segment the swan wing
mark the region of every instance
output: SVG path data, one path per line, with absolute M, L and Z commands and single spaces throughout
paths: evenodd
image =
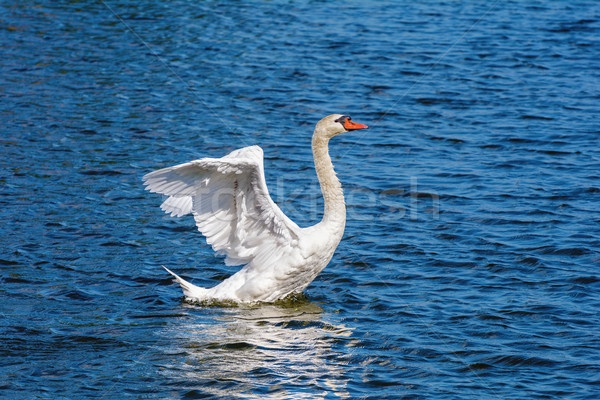
M 283 213 L 270 197 L 266 183 L 263 166 L 263 150 L 257 146 L 250 146 L 232 152 L 221 158 L 205 158 L 166 168 L 147 174 L 143 178 L 147 190 L 169 196 L 161 205 L 162 209 L 173 216 L 180 216 L 192 213 L 200 232 L 206 237 L 208 242 L 217 253 L 226 256 L 225 262 L 229 265 L 247 264 L 254 260 L 264 265 L 278 254 L 287 253 L 297 245 L 301 229 Z

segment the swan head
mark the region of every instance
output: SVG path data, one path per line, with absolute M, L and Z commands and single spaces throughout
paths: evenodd
M 329 139 L 339 134 L 351 131 L 368 128 L 368 126 L 366 125 L 353 122 L 349 116 L 340 114 L 333 114 L 324 118 L 317 123 L 315 131 L 315 134 L 323 137 Z

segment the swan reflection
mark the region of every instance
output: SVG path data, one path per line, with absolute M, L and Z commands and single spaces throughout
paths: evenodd
M 263 305 L 259 307 L 239 307 L 226 309 L 202 308 L 198 320 L 170 327 L 168 333 L 174 345 L 169 352 L 177 365 L 165 365 L 164 373 L 176 379 L 187 388 L 194 387 L 193 392 L 228 397 L 286 399 L 316 399 L 328 397 L 348 398 L 347 381 L 344 365 L 348 363 L 347 355 L 335 348 L 341 346 L 352 346 L 351 329 L 341 325 L 335 325 L 323 321 L 321 308 L 314 303 L 302 302 L 299 306 L 290 307 Z M 198 307 L 190 311 L 196 315 Z M 212 317 L 206 313 L 214 313 Z

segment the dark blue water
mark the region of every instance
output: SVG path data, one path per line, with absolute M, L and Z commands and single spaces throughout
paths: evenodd
M 346 2 L 140 2 L 4 1 L 0 4 L 0 337 L 0 397 L 10 399 L 216 398 L 531 399 L 597 399 L 600 395 L 600 3 L 593 1 Z M 304 227 L 319 220 L 322 205 L 309 151 L 313 126 L 321 117 L 345 112 L 372 129 L 338 138 L 332 145 L 334 164 L 347 194 L 348 222 L 345 236 L 329 266 L 307 290 L 305 299 L 254 307 L 200 307 L 183 302 L 180 290 L 160 266 L 165 265 L 202 286 L 213 286 L 236 270 L 215 257 L 189 218 L 173 219 L 160 212 L 160 197 L 143 191 L 141 177 L 151 170 L 205 156 L 218 157 L 245 145 L 260 144 L 265 151 L 265 167 L 272 196 L 289 216 Z

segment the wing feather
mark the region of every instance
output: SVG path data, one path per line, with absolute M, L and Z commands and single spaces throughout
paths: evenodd
M 266 184 L 263 166 L 263 152 L 259 146 L 251 146 L 234 151 L 219 159 L 205 158 L 152 172 L 143 177 L 147 190 L 169 196 L 160 207 L 172 216 L 180 216 L 192 213 L 199 231 L 204 235 L 215 252 L 226 256 L 227 265 L 236 265 L 247 264 L 254 260 L 259 265 L 271 260 L 278 253 L 290 251 L 298 241 L 300 228 L 283 213 L 270 197 Z

